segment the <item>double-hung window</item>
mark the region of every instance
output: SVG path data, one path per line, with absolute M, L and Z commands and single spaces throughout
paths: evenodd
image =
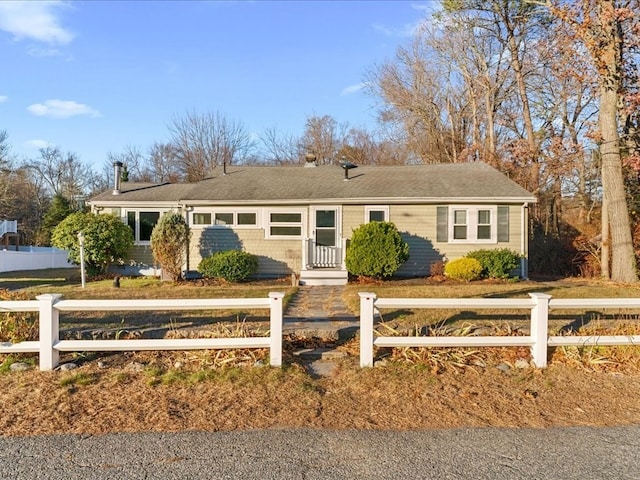
M 437 207 L 437 241 L 451 243 L 496 243 L 509 241 L 509 206 L 483 205 L 452 205 Z

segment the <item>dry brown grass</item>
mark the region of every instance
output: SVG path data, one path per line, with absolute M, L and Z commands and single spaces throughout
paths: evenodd
M 67 355 L 62 361 L 76 361 L 80 367 L 69 372 L 8 371 L 8 361 L 0 370 L 0 402 L 3 407 L 0 423 L 2 435 L 202 430 L 211 431 L 265 428 L 304 427 L 340 429 L 409 429 L 494 426 L 537 427 L 576 425 L 620 425 L 640 423 L 640 350 L 636 347 L 555 348 L 549 369 L 513 368 L 504 373 L 494 367 L 502 361 L 513 366 L 518 358 L 528 358 L 527 348 L 467 349 L 399 349 L 376 352 L 390 360 L 385 367 L 358 369 L 358 338 L 337 346 L 348 354 L 329 378 L 312 378 L 292 355 L 293 348 L 323 346 L 322 339 L 284 338 L 285 368 L 256 367 L 267 363 L 268 350 L 116 353 Z M 381 296 L 525 296 L 528 291 L 544 291 L 558 297 L 638 296 L 640 289 L 570 281 L 540 284 L 534 282 L 460 285 L 430 284 L 421 280 L 348 287 L 344 297 L 357 308 L 357 291 L 374 290 Z M 121 298 L 201 296 L 226 297 L 235 295 L 256 296 L 275 289 L 293 292 L 287 285 L 257 284 L 240 286 L 180 285 L 126 281 L 121 289 L 114 290 L 109 280 L 90 285 L 90 290 L 80 292 L 77 284 L 66 285 L 66 298 Z M 521 334 L 517 323 L 487 318 L 427 318 L 413 312 L 386 312 L 387 326 L 376 325 L 385 336 L 392 330 L 404 334 L 428 330 L 432 334 L 470 334 L 478 327 L 485 334 Z M 251 322 L 251 317 L 234 315 L 227 323 L 207 325 L 210 336 L 265 335 L 268 325 Z M 609 317 L 579 316 L 583 324 L 581 334 L 637 334 L 638 323 L 634 320 L 612 327 Z M 169 335 L 196 335 L 175 320 L 168 319 Z M 47 288 L 40 284 L 27 292 L 40 293 L 47 289 L 60 293 L 61 283 Z M 562 320 L 576 325 L 576 318 Z M 201 324 L 197 336 L 205 336 Z M 37 358 L 26 357 L 32 364 Z
M 317 380 L 309 377 L 300 366 L 294 364 L 279 370 L 271 367 L 208 369 L 192 371 L 170 367 L 179 357 L 167 354 L 128 354 L 125 361 L 144 363 L 144 371 L 136 372 L 117 362 L 108 358 L 103 360 L 110 366 L 100 369 L 93 360 L 70 372 L 16 372 L 0 374 L 0 401 L 3 406 L 0 429 L 3 435 L 22 435 L 62 433 L 95 434 L 110 432 L 204 430 L 211 431 L 265 428 L 301 427 L 340 429 L 409 429 L 493 426 L 516 427 L 545 427 L 563 425 L 622 425 L 640 423 L 640 374 L 614 375 L 577 369 L 558 364 L 544 370 L 514 370 L 504 373 L 492 368 L 459 371 L 452 369 L 436 375 L 422 367 L 397 365 L 361 370 L 351 358 L 341 362 L 333 376 Z

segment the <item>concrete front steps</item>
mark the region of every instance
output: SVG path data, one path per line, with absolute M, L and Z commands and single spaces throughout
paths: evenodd
M 315 269 L 311 270 L 301 270 L 299 281 L 301 285 L 323 286 L 324 285 L 346 285 L 348 281 L 348 272 L 344 270 L 326 269 Z

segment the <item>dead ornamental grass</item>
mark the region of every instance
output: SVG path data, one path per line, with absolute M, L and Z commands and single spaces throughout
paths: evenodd
M 527 356 L 528 349 L 398 349 L 389 356 L 394 360 L 385 367 L 363 369 L 357 368 L 357 339 L 339 347 L 350 353 L 330 378 L 312 379 L 301 366 L 292 363 L 282 369 L 228 366 L 264 364 L 269 351 L 229 352 L 226 357 L 216 357 L 220 352 L 155 352 L 76 355 L 80 368 L 67 372 L 12 372 L 0 368 L 0 401 L 3 407 L 0 423 L 2 435 L 62 433 L 93 434 L 112 432 L 204 430 L 211 431 L 263 428 L 303 427 L 342 429 L 408 429 L 499 426 L 512 427 L 539 427 L 581 425 L 623 425 L 640 423 L 640 352 L 638 347 L 587 347 L 575 350 L 555 348 L 549 369 L 511 369 L 504 373 L 495 368 L 498 362 L 510 363 Z M 530 284 L 472 285 L 472 290 L 453 289 L 457 296 L 486 295 L 526 295 Z M 446 296 L 444 290 L 430 291 L 433 286 L 401 283 L 380 287 L 379 296 Z M 551 294 L 568 297 L 617 296 L 630 290 L 618 289 L 618 294 L 606 295 L 607 284 L 581 295 L 575 283 L 538 286 Z M 166 297 L 165 285 L 147 285 L 134 294 Z M 232 336 L 242 328 L 222 327 L 214 334 Z M 103 289 L 105 298 L 112 294 L 110 287 L 97 285 L 94 294 Z M 345 294 L 349 299 L 363 288 L 348 287 Z M 292 362 L 291 345 L 286 341 L 285 361 Z M 504 334 L 518 334 L 518 330 L 499 324 Z M 126 293 L 122 290 L 115 293 L 127 299 L 136 286 Z M 425 321 L 416 331 L 428 326 L 437 330 L 438 326 Z M 462 327 L 457 334 L 471 334 L 472 328 Z M 409 311 L 407 325 L 416 325 Z M 200 289 L 186 286 L 192 296 Z M 629 332 L 629 326 L 620 326 L 618 332 Z M 213 295 L 213 290 L 201 291 L 205 295 Z M 104 362 L 107 368 L 99 368 L 98 361 Z M 582 328 L 596 328 L 593 323 Z
M 301 367 L 294 365 L 280 370 L 268 367 L 219 370 L 204 377 L 185 376 L 163 383 L 152 383 L 153 373 L 98 369 L 89 364 L 71 372 L 18 372 L 0 375 L 0 401 L 3 406 L 0 429 L 4 436 L 62 433 L 93 434 L 116 432 L 201 430 L 218 431 L 294 427 L 341 429 L 390 429 L 394 430 L 463 427 L 539 427 L 585 425 L 624 425 L 640 423 L 640 375 L 614 375 L 575 369 L 560 365 L 543 370 L 528 369 L 504 373 L 490 368 L 457 373 L 454 369 L 435 376 L 424 368 L 400 366 L 358 370 L 351 359 L 341 363 L 333 376 L 318 380 L 310 378 Z

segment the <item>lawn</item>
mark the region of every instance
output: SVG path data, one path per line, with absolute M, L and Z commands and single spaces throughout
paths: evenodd
M 516 358 L 527 355 L 526 349 L 397 351 L 385 367 L 358 369 L 357 339 L 340 346 L 351 355 L 336 361 L 337 369 L 328 377 L 312 377 L 292 354 L 300 339 L 286 338 L 283 369 L 264 366 L 267 352 L 185 351 L 185 352 L 78 353 L 66 357 L 79 365 L 72 371 L 41 372 L 34 368 L 23 372 L 10 371 L 9 364 L 19 359 L 6 357 L 0 368 L 1 435 L 207 430 L 209 431 L 293 427 L 407 430 L 420 428 L 483 427 L 483 426 L 546 427 L 559 425 L 626 425 L 640 423 L 640 353 L 637 347 L 614 347 L 615 354 L 593 349 L 555 351 L 549 368 L 514 368 Z M 89 282 L 84 290 L 75 270 L 0 275 L 0 285 L 20 289 L 31 297 L 41 293 L 61 293 L 65 298 L 192 298 L 265 297 L 269 291 L 285 291 L 289 297 L 297 290 L 286 282 L 255 282 L 230 286 L 195 282 L 177 285 L 150 279 L 122 279 L 120 288 L 115 288 L 111 279 Z M 358 291 L 375 292 L 380 297 L 526 297 L 533 290 L 565 298 L 632 297 L 640 294 L 640 287 L 621 286 L 599 281 L 433 283 L 424 279 L 393 281 L 378 284 L 351 284 L 344 288 L 344 299 L 355 314 L 359 303 Z M 446 326 L 489 320 L 471 316 L 471 312 L 440 312 L 443 318 L 431 318 L 424 311 L 382 312 L 387 326 L 397 328 L 443 321 Z M 67 329 L 122 328 L 120 316 L 101 315 L 70 316 L 62 323 Z M 135 329 L 179 321 L 156 314 L 127 319 Z M 211 315 L 198 326 L 195 318 L 180 318 L 186 326 L 191 321 L 196 327 L 219 325 Z M 231 325 L 239 319 L 237 313 L 227 312 L 222 319 Z M 253 312 L 242 312 L 250 322 L 259 318 Z M 231 336 L 235 327 L 224 327 L 219 333 Z M 504 362 L 512 367 L 502 371 L 495 366 Z M 322 339 L 308 339 L 314 345 L 322 345 Z M 19 360 L 35 363 L 28 355 Z M 518 321 L 508 317 L 501 322 Z

